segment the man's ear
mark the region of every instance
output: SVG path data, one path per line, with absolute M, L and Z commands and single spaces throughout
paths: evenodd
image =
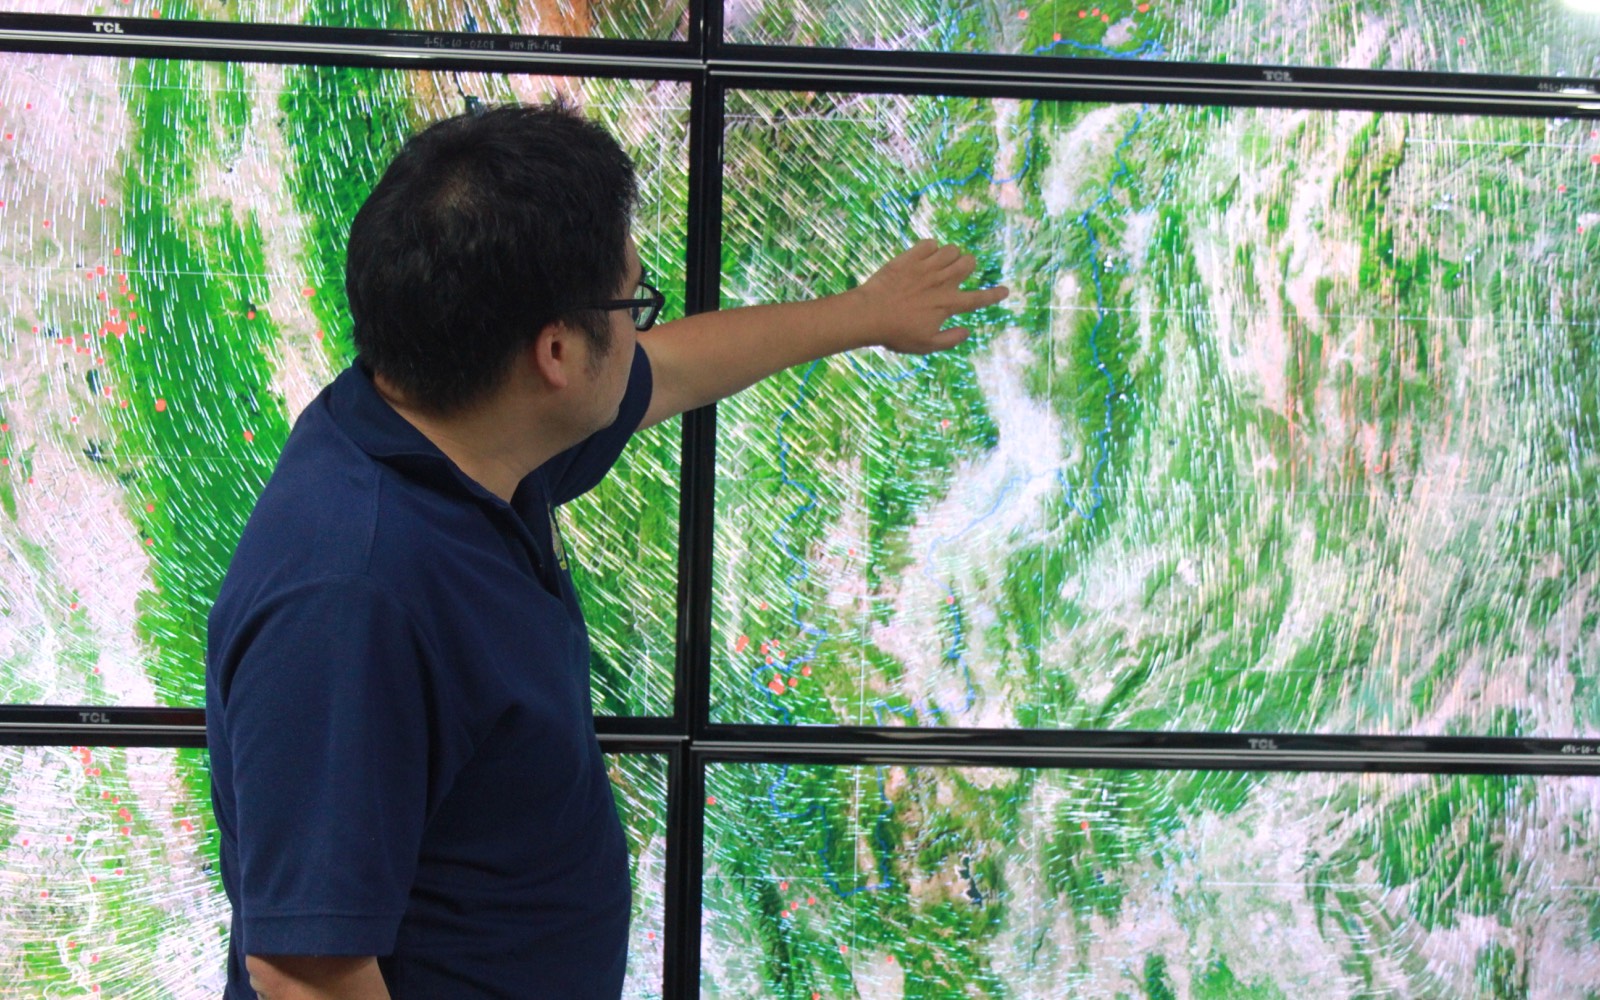
M 573 365 L 577 360 L 574 339 L 575 332 L 566 322 L 552 321 L 541 328 L 528 350 L 528 357 L 535 373 L 550 388 L 556 390 L 565 389 L 569 383 Z

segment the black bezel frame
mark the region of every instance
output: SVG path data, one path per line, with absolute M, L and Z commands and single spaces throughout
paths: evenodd
M 629 41 L 0 13 L 0 50 L 110 56 L 400 67 L 684 81 L 691 85 L 686 312 L 708 311 L 720 305 L 722 149 L 726 94 L 731 90 L 838 90 L 1057 100 L 1155 102 L 1600 119 L 1600 81 L 1468 74 L 821 49 L 725 44 L 720 0 L 689 0 L 689 35 L 682 41 Z M 1600 740 L 1260 733 L 801 727 L 715 723 L 709 718 L 716 411 L 709 406 L 683 416 L 674 705 L 670 717 L 599 717 L 595 725 L 606 752 L 665 754 L 669 761 L 664 997 L 680 1000 L 698 996 L 706 764 L 724 761 L 940 764 L 1150 769 L 1285 770 L 1600 775 Z M 199 708 L 0 705 L 0 744 L 204 747 L 204 711 Z

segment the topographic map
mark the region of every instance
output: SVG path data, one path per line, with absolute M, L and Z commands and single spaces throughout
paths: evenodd
M 342 245 L 350 218 L 403 136 L 427 121 L 464 109 L 468 99 L 534 101 L 562 92 L 612 128 L 640 164 L 642 199 L 636 227 L 642 254 L 675 313 L 682 313 L 687 86 L 672 84 L 11 54 L 0 63 L 0 703 L 199 706 L 202 702 L 204 621 L 236 539 L 296 415 L 349 360 Z M 5 749 L 0 782 L 0 996 L 175 997 L 213 996 L 222 953 L 220 888 L 211 872 L 209 786 L 197 751 L 51 747 Z M 646 715 L 670 712 L 676 569 L 677 422 L 643 434 L 605 486 L 563 511 L 594 636 L 596 711 Z M 660 993 L 661 834 L 666 776 L 659 760 L 626 757 L 616 766 L 639 773 L 618 787 L 640 862 L 631 995 Z

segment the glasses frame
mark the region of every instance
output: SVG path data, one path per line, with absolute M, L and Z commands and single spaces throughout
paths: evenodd
M 638 333 L 651 329 L 665 303 L 665 297 L 657 288 L 645 281 L 641 280 L 638 288 L 649 293 L 648 297 L 612 300 L 590 307 L 602 311 L 628 310 Z

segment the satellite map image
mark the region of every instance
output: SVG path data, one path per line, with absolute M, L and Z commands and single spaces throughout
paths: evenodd
M 0 703 L 201 705 L 204 620 L 242 527 L 296 415 L 349 360 L 342 245 L 349 220 L 402 138 L 424 123 L 482 101 L 534 100 L 565 93 L 609 125 L 635 156 L 642 179 L 636 233 L 646 265 L 668 297 L 667 317 L 682 312 L 686 176 L 687 86 L 679 84 L 18 54 L 0 63 L 0 497 Z M 605 485 L 562 510 L 593 637 L 597 712 L 642 715 L 670 713 L 677 543 L 678 423 L 641 434 Z
M 707 1000 L 965 998 L 1109 1000 L 1303 1000 L 1307 998 L 1593 999 L 1600 996 L 1600 779 L 1541 776 L 1070 770 L 940 767 L 714 764 L 708 770 L 701 993 Z
M 1144 60 L 1600 78 L 1600 18 L 1587 0 L 1481 0 L 1424 4 L 1395 0 L 1302 0 L 1173 2 L 1169 0 L 1004 0 L 976 3 L 969 0 L 727 0 L 725 38 L 733 43 Z
M 723 293 L 728 304 L 846 289 L 915 236 L 968 246 L 980 260 L 975 282 L 1009 284 L 1011 299 L 969 320 L 974 335 L 956 350 L 922 359 L 861 351 L 786 372 L 719 407 L 713 718 L 731 723 L 1571 736 L 1600 734 L 1600 521 L 1590 501 L 1600 480 L 1600 303 L 1589 267 L 1600 251 L 1600 121 L 811 93 L 737 92 L 728 103 Z
M 11 1000 L 76 997 L 133 1000 L 216 1000 L 225 981 L 229 911 L 220 878 L 205 752 L 201 749 L 70 747 L 0 747 L 0 999 Z M 610 755 L 611 775 L 633 862 L 634 899 L 625 1000 L 655 1000 L 661 996 L 667 770 L 665 757 L 637 754 Z
M 242 526 L 296 414 L 349 359 L 342 277 L 342 234 L 377 172 L 411 129 L 479 100 L 536 100 L 560 91 L 609 124 L 639 161 L 643 194 L 636 229 L 645 261 L 676 313 L 682 313 L 687 87 L 670 84 L 7 54 L 0 67 L 0 702 L 142 706 L 202 703 L 204 619 Z M 226 911 L 211 866 L 209 790 L 200 750 L 11 747 L 0 750 L 0 996 L 32 1000 L 43 996 L 215 997 Z M 641 436 L 604 487 L 563 511 L 594 637 L 596 710 L 658 715 L 671 710 L 679 433 L 676 421 Z M 639 864 L 629 996 L 659 996 L 665 763 L 625 756 L 614 775 Z

